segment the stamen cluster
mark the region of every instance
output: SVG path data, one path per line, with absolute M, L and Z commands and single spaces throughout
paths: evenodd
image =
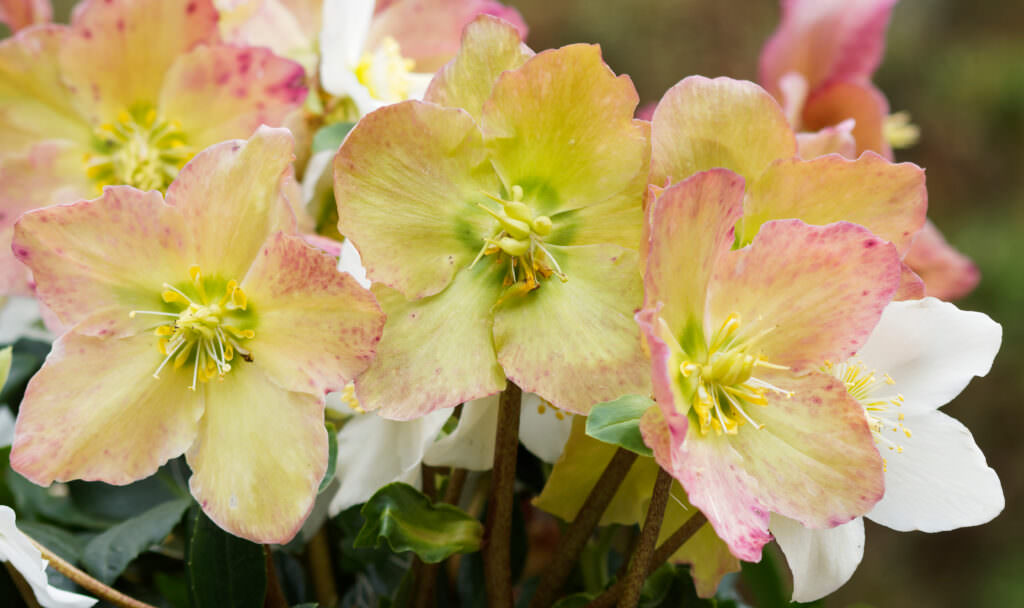
M 194 154 L 195 150 L 188 146 L 180 124 L 160 117 L 153 108 L 119 112 L 116 122 L 101 125 L 94 132 L 93 152 L 87 153 L 84 159 L 87 175 L 94 181 L 98 190 L 107 185 L 127 184 L 143 190 L 163 190 L 171 183 L 180 169 Z

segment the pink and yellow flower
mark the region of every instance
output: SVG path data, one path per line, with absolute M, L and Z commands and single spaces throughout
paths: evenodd
M 71 26 L 50 25 L 26 29 L 0 44 L 0 127 L 6 132 L 0 147 L 0 250 L 6 251 L 15 219 L 26 210 L 98 195 L 104 185 L 129 185 L 143 189 L 164 190 L 191 156 L 213 143 L 248 136 L 261 124 L 277 125 L 303 102 L 306 93 L 301 65 L 274 55 L 267 49 L 219 44 L 216 12 L 209 0 L 87 0 L 77 7 Z M 0 286 L 5 292 L 25 290 L 25 277 L 9 253 L 0 254 Z
M 347 274 L 339 273 L 332 257 L 306 244 L 296 233 L 289 199 L 298 195 L 291 168 L 293 141 L 287 130 L 262 127 L 249 141 L 228 141 L 204 150 L 184 167 L 165 195 L 124 187 L 108 187 L 98 199 L 31 211 L 17 223 L 13 251 L 34 273 L 39 298 L 71 329 L 56 341 L 46 363 L 28 385 L 18 418 L 10 463 L 17 471 L 40 485 L 77 478 L 123 485 L 152 474 L 164 461 L 184 453 L 192 469 L 190 489 L 209 517 L 229 531 L 257 542 L 285 542 L 293 536 L 309 512 L 328 463 L 327 436 L 323 421 L 325 393 L 343 388 L 373 357 L 384 319 L 372 295 Z
M 0 0 L 0 23 L 6 24 L 11 30 L 15 32 L 26 27 L 49 22 L 52 17 L 52 8 L 49 0 Z

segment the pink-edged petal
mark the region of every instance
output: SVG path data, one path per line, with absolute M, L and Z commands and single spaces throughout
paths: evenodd
M 384 322 L 384 316 L 371 293 L 360 286 L 351 276 L 336 269 L 337 263 L 333 257 L 307 244 L 301 236 L 278 233 L 272 237 L 257 256 L 242 285 L 258 316 L 256 334 L 246 345 L 252 352 L 257 364 L 274 382 L 291 391 L 302 391 L 320 395 L 332 390 L 340 390 L 367 367 L 374 355 Z
M 863 519 L 858 517 L 848 523 L 827 529 L 810 529 L 793 520 L 774 513 L 771 518 L 770 526 L 793 574 L 793 602 L 811 602 L 832 593 L 850 579 L 863 557 L 865 540 Z
M 785 372 L 757 372 L 758 379 L 793 392 L 789 397 L 770 392 L 767 405 L 747 412 L 762 428 L 745 425 L 729 440 L 747 473 L 757 480 L 757 499 L 770 510 L 797 520 L 810 527 L 825 528 L 844 523 L 868 512 L 882 496 L 885 489 L 882 463 L 861 404 L 849 395 L 844 384 L 828 374 L 813 372 L 800 376 Z M 694 437 L 692 431 L 686 445 L 689 449 L 711 437 Z
M 500 19 L 514 27 L 519 39 L 526 39 L 527 27 L 518 11 L 493 0 L 398 0 L 374 15 L 367 42 L 368 48 L 374 48 L 386 37 L 394 38 L 400 45 L 402 55 L 415 60 L 417 72 L 434 72 L 459 52 L 463 28 L 479 15 L 489 15 Z
M 52 9 L 49 0 L 0 0 L 0 23 L 4 23 L 14 32 L 31 25 L 47 23 L 52 19 Z
M 632 314 L 640 306 L 643 296 L 637 254 L 614 245 L 594 245 L 582 247 L 548 247 L 569 279 L 564 282 L 552 276 L 527 295 L 507 297 L 494 312 L 494 343 L 499 362 L 509 378 L 525 391 L 535 393 L 559 408 L 586 415 L 593 405 L 629 394 L 647 394 L 649 390 L 649 367 Z
M 194 442 L 203 408 L 202 397 L 188 390 L 189 382 L 182 370 L 167 365 L 156 380 L 153 376 L 164 357 L 158 349 L 156 336 L 146 334 L 120 339 L 103 339 L 67 333 L 56 341 L 44 365 L 29 383 L 18 417 L 11 457 L 12 468 L 41 486 L 73 479 L 98 480 L 117 485 L 127 484 L 150 475 L 168 460 L 181 454 Z
M 193 474 L 189 481 L 191 492 L 210 518 L 225 530 L 254 542 L 284 544 L 293 538 L 310 512 L 320 483 L 327 469 L 328 439 L 323 417 L 324 397 L 283 390 L 255 365 L 239 362 L 223 380 L 205 384 L 205 409 L 196 440 L 186 455 Z
M 335 193 L 338 203 L 339 231 L 355 243 L 371 281 L 384 283 L 413 299 L 436 294 L 447 286 L 455 273 L 471 264 L 483 245 L 483 239 L 492 236 L 495 222 L 475 204 L 488 202 L 487 193 L 500 193 L 500 182 L 486 161 L 481 136 L 471 117 L 466 112 L 411 100 L 383 108 L 363 118 L 346 139 L 335 160 Z
M 777 220 L 765 224 L 750 246 L 721 257 L 710 296 L 708 327 L 717 328 L 733 313 L 739 314 L 745 336 L 760 335 L 755 347 L 766 361 L 800 370 L 821 365 L 825 360 L 842 361 L 855 353 L 866 340 L 900 284 L 901 266 L 895 246 L 880 239 L 861 226 L 840 222 L 821 227 L 808 225 L 798 220 Z
M 927 221 L 912 243 L 904 261 L 924 280 L 926 294 L 945 300 L 956 300 L 969 294 L 976 286 L 980 280 L 980 271 L 971 259 L 959 252 L 949 244 L 938 229 L 931 221 Z
M 635 319 L 641 330 L 651 361 L 652 392 L 662 412 L 664 422 L 669 428 L 674 436 L 680 438 L 684 437 L 690 424 L 688 413 L 690 406 L 690 396 L 684 394 L 682 385 L 677 380 L 678 371 L 684 355 L 678 348 L 676 335 L 660 317 L 661 305 L 654 308 L 644 308 L 635 315 Z M 701 335 L 696 339 L 703 339 Z
M 704 437 L 697 436 L 696 425 L 691 425 L 685 440 L 674 438 L 665 422 L 661 408 L 651 408 L 641 418 L 640 429 L 645 442 L 653 451 L 657 463 L 683 485 L 687 492 L 689 501 L 703 512 L 719 537 L 727 543 L 733 555 L 743 561 L 760 561 L 762 547 L 773 539 L 768 532 L 769 511 L 756 497 L 756 482 L 744 470 L 742 459 L 731 447 L 727 438 L 711 435 Z
M 672 87 L 660 101 L 652 119 L 652 141 L 651 184 L 661 187 L 683 180 L 698 172 L 713 168 L 725 168 L 738 173 L 749 181 L 755 179 L 775 159 L 792 157 L 797 151 L 795 137 L 780 106 L 768 93 L 753 83 L 725 78 L 710 79 L 699 76 L 691 76 Z
M 165 119 L 178 121 L 189 145 L 198 150 L 225 140 L 249 137 L 260 125 L 283 126 L 286 117 L 301 106 L 306 97 L 305 74 L 301 64 L 273 55 L 268 49 L 221 45 L 207 46 L 203 45 L 179 57 L 170 68 L 161 91 L 158 106 Z
M 909 267 L 904 259 L 901 268 L 901 278 L 899 287 L 893 297 L 893 301 L 918 300 L 925 297 L 925 285 L 922 279 Z
M 841 79 L 868 80 L 880 62 L 884 47 L 884 38 L 892 8 L 897 0 L 782 0 L 782 23 L 762 50 L 759 69 L 759 81 L 774 94 L 778 93 L 779 79 L 788 72 L 797 72 L 803 75 L 813 90 L 827 81 Z
M 705 524 L 678 550 L 667 560 L 675 564 L 688 564 L 698 597 L 709 598 L 714 596 L 723 577 L 727 574 L 739 571 L 741 567 L 739 561 L 731 552 L 727 543 L 718 536 L 712 526 Z M 679 482 L 674 482 L 659 537 L 659 545 L 663 542 L 687 520 L 696 515 L 697 510 L 688 504 L 685 492 Z
M 279 231 L 294 232 L 295 226 L 289 197 L 299 195 L 292 168 L 294 141 L 288 129 L 261 127 L 247 140 L 227 141 L 207 148 L 185 166 L 167 190 L 167 203 L 177 208 L 182 215 L 189 233 L 193 238 L 192 248 L 183 253 L 189 264 L 197 264 L 206 276 L 218 276 L 225 280 L 240 280 L 270 234 Z
M 320 3 L 313 1 L 289 2 L 285 0 L 219 0 L 216 4 L 220 15 L 219 30 L 224 40 L 233 43 L 259 47 L 267 47 L 277 54 L 300 62 L 309 73 L 314 73 L 318 59 L 315 41 L 320 31 L 321 11 Z
M 424 96 L 424 100 L 448 107 L 457 107 L 468 111 L 476 120 L 480 117 L 484 103 L 490 95 L 496 81 L 502 72 L 518 68 L 535 54 L 521 40 L 518 31 L 508 23 L 493 17 L 481 16 L 466 27 L 462 37 L 461 48 L 452 61 L 443 67 L 431 82 Z
M 129 110 L 140 104 L 156 104 L 166 72 L 179 56 L 201 43 L 215 42 L 218 38 L 216 9 L 209 0 L 86 0 L 76 8 L 72 26 L 73 33 L 60 49 L 60 62 L 62 74 L 84 110 L 95 119 L 102 122 L 113 121 L 119 112 Z
M 505 375 L 497 361 L 491 333 L 491 309 L 501 293 L 501 277 L 506 267 L 483 260 L 475 268 L 460 271 L 449 286 L 439 294 L 410 302 L 398 292 L 382 286 L 375 286 L 374 290 L 387 318 L 376 359 L 356 381 L 356 394 L 363 408 L 373 410 L 388 418 L 403 420 L 414 418 L 441 408 L 451 407 L 501 391 L 506 385 Z
M 852 133 L 857 145 L 857 154 L 870 150 L 890 159 L 893 155 L 891 147 L 885 137 L 883 129 L 889 110 L 888 102 L 883 94 L 871 84 L 846 81 L 838 81 L 812 93 L 808 99 L 802 115 L 802 129 L 812 131 L 839 124 L 848 119 L 853 119 L 855 123 Z
M 122 186 L 107 188 L 99 199 L 37 210 L 24 214 L 15 226 L 13 250 L 18 259 L 31 269 L 35 279 L 37 295 L 57 316 L 64 325 L 73 326 L 79 334 L 106 336 L 131 334 L 153 325 L 151 316 L 143 315 L 133 319 L 128 315 L 131 310 L 161 311 L 165 308 L 161 296 L 164 283 L 187 279 L 188 262 L 181 255 L 190 243 L 179 212 L 164 203 L 160 194 Z
M 797 218 L 809 224 L 821 225 L 841 221 L 848 221 L 865 227 L 878 236 L 895 244 L 901 254 L 906 252 L 914 236 L 924 224 L 927 207 L 927 196 L 924 171 L 916 165 L 909 163 L 894 164 L 871 152 L 867 152 L 854 161 L 833 155 L 807 160 L 793 158 L 776 161 L 750 186 L 744 208 L 741 243 L 749 243 L 764 222 L 777 219 Z
M 650 208 L 650 236 L 644 281 L 645 297 L 644 308 L 651 309 L 662 303 L 661 315 L 674 335 L 680 334 L 690 320 L 703 320 L 707 289 L 719 257 L 730 250 L 734 241 L 734 227 L 743 212 L 744 181 L 742 177 L 725 169 L 715 169 L 702 172 L 662 192 Z
M 829 154 L 838 154 L 844 157 L 852 159 L 857 157 L 857 150 L 856 141 L 852 133 L 856 122 L 852 119 L 848 119 L 835 126 L 826 127 L 817 131 L 797 134 L 798 154 L 803 159 L 808 160 Z

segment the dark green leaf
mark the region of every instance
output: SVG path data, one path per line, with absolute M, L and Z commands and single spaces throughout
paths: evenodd
M 333 423 L 327 421 L 326 425 L 329 441 L 329 445 L 328 468 L 319 486 L 318 493 L 322 493 L 330 484 L 334 478 L 337 458 L 337 452 L 338 448 L 337 439 L 337 429 Z
M 86 539 L 58 527 L 34 521 L 19 521 L 17 523 L 19 529 L 27 535 L 70 563 L 74 564 L 78 563 L 88 542 Z
M 313 154 L 324 151 L 337 151 L 349 132 L 354 127 L 354 123 L 344 122 L 339 122 L 321 128 L 314 136 L 312 144 L 312 150 Z
M 173 490 L 167 482 L 161 480 L 160 476 L 169 474 L 165 465 L 157 474 L 124 486 L 116 486 L 100 482 L 74 481 L 67 484 L 72 502 L 80 510 L 91 515 L 116 521 L 122 521 L 139 515 L 166 502 L 186 496 Z
M 599 595 L 597 594 L 579 592 L 562 598 L 555 603 L 552 608 L 582 608 L 588 604 Z
M 592 409 L 586 423 L 586 433 L 590 436 L 602 441 L 619 446 L 644 456 L 652 456 L 653 452 L 643 441 L 639 428 L 640 417 L 656 403 L 646 396 L 638 395 L 628 395 L 613 401 L 595 405 Z
M 109 529 L 97 536 L 86 546 L 82 556 L 82 565 L 99 580 L 109 585 L 115 581 L 132 560 L 152 545 L 160 543 L 172 530 L 190 504 L 189 499 L 176 499 L 154 507 Z
M 190 608 L 187 584 L 183 577 L 171 576 L 162 572 L 156 572 L 154 576 L 154 583 L 159 593 L 172 608 Z
M 5 472 L 7 486 L 13 495 L 15 511 L 19 514 L 19 521 L 38 519 L 43 519 L 69 527 L 103 530 L 117 522 L 111 519 L 96 517 L 77 508 L 67 493 L 57 491 L 53 488 L 44 488 L 36 485 L 8 467 Z
M 190 515 L 192 520 L 188 549 L 187 567 L 190 593 L 193 608 L 222 608 L 228 606 L 236 608 L 262 608 L 264 600 L 267 578 L 265 557 L 261 546 L 227 533 L 210 520 L 197 506 Z
M 420 492 L 407 484 L 397 482 L 381 487 L 360 511 L 366 522 L 356 538 L 355 546 L 377 546 L 381 539 L 385 540 L 394 552 L 413 551 L 425 562 L 436 563 L 454 554 L 477 551 L 480 547 L 483 529 L 479 521 L 456 507 L 444 503 L 434 504 Z

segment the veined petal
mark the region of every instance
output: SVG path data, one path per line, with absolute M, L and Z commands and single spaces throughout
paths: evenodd
M 13 33 L 31 25 L 47 23 L 52 19 L 52 9 L 49 0 L 1 0 L 0 5 L 0 23 L 6 24 Z
M 180 56 L 170 67 L 160 93 L 158 106 L 165 118 L 178 121 L 189 145 L 198 150 L 225 140 L 248 137 L 261 125 L 282 126 L 287 115 L 300 107 L 306 98 L 305 75 L 301 65 L 273 54 L 268 49 L 222 45 L 204 45 Z
M 427 447 L 423 460 L 426 465 L 442 467 L 459 467 L 471 470 L 488 470 L 492 467 L 498 414 L 498 396 L 494 395 L 464 403 L 456 428 L 451 433 L 439 438 Z M 441 411 L 451 415 L 451 409 L 447 408 Z
M 528 450 L 544 462 L 553 463 L 559 459 L 570 433 L 574 417 L 571 413 L 561 411 L 537 395 L 530 393 L 524 393 L 522 399 L 522 407 L 519 436 L 522 443 Z
M 798 220 L 777 220 L 765 224 L 749 246 L 721 257 L 710 293 L 708 327 L 719 327 L 731 314 L 738 314 L 748 336 L 761 334 L 755 347 L 766 360 L 798 371 L 822 365 L 825 360 L 843 361 L 857 351 L 865 342 L 900 283 L 901 267 L 896 249 L 860 226 L 841 221 L 822 227 L 808 225 Z
M 814 92 L 808 99 L 802 115 L 802 128 L 812 131 L 839 124 L 848 119 L 855 119 L 855 124 L 852 133 L 857 145 L 857 154 L 871 150 L 890 160 L 893 156 L 891 148 L 884 135 L 883 128 L 885 119 L 889 112 L 888 102 L 883 94 L 872 84 L 848 81 L 837 81 Z
M 483 245 L 483 239 L 493 235 L 495 221 L 474 204 L 488 202 L 487 193 L 500 194 L 500 183 L 486 159 L 477 125 L 464 111 L 411 101 L 385 107 L 363 118 L 347 137 L 335 160 L 335 194 L 338 202 L 339 231 L 354 241 L 370 279 L 394 288 L 413 299 L 436 294 L 447 286 L 456 272 L 470 265 Z
M 809 224 L 822 225 L 840 221 L 847 221 L 864 226 L 878 236 L 895 244 L 901 254 L 906 252 L 914 236 L 924 224 L 927 207 L 927 196 L 924 171 L 912 163 L 894 164 L 872 152 L 867 152 L 855 160 L 847 160 L 835 154 L 811 160 L 783 159 L 774 162 L 750 188 L 744 206 L 741 243 L 749 243 L 766 220 L 796 218 Z
M 337 271 L 335 258 L 305 242 L 301 236 L 278 233 L 270 238 L 241 283 L 258 316 L 256 335 L 246 346 L 252 351 L 257 365 L 276 383 L 290 391 L 301 391 L 320 395 L 332 390 L 340 390 L 367 367 L 372 359 L 384 325 L 384 316 L 373 295 L 349 275 Z
M 185 166 L 167 190 L 167 203 L 180 211 L 193 238 L 193 247 L 187 252 L 188 264 L 198 264 L 204 273 L 230 280 L 242 277 L 270 234 L 280 230 L 294 232 L 294 218 L 287 195 L 297 195 L 292 169 L 294 140 L 288 130 L 261 127 L 247 140 L 226 141 L 207 148 Z
M 424 95 L 425 100 L 444 106 L 464 109 L 476 120 L 480 119 L 484 102 L 488 99 L 499 76 L 505 71 L 520 68 L 534 53 L 522 42 L 517 30 L 508 23 L 490 16 L 480 16 L 467 26 L 462 35 L 461 47 L 453 60 L 442 68 L 437 74 Z
M 506 384 L 505 375 L 497 362 L 491 333 L 492 319 L 490 311 L 501 292 L 501 278 L 504 266 L 482 262 L 475 269 L 458 272 L 452 283 L 439 294 L 411 302 L 396 291 L 376 285 L 374 291 L 387 317 L 376 359 L 356 381 L 356 393 L 362 407 L 393 419 L 411 419 L 438 409 L 450 407 L 502 391 Z
M 168 460 L 181 454 L 193 443 L 204 407 L 201 395 L 188 390 L 189 382 L 183 370 L 167 365 L 158 379 L 153 376 L 164 357 L 157 348 L 157 337 L 147 334 L 121 339 L 101 339 L 68 332 L 57 340 L 43 367 L 30 381 L 19 413 L 11 456 L 11 467 L 40 486 L 73 479 L 98 480 L 117 485 L 127 484 L 150 475 Z
M 256 366 L 240 363 L 222 381 L 204 384 L 206 407 L 195 442 L 185 455 L 194 473 L 189 480 L 191 492 L 208 516 L 225 530 L 254 542 L 284 544 L 293 538 L 312 508 L 319 484 L 327 469 L 328 440 L 323 417 L 324 397 L 283 390 Z
M 129 311 L 163 311 L 161 296 L 163 282 L 187 277 L 188 262 L 181 256 L 189 244 L 180 213 L 164 203 L 158 192 L 144 192 L 125 186 L 107 188 L 99 199 L 40 209 L 24 214 L 16 225 L 13 246 L 14 255 L 33 272 L 38 297 L 68 326 L 74 325 L 78 334 L 101 336 L 130 335 L 153 326 L 152 318 L 142 314 L 133 320 Z
M 602 60 L 599 47 L 590 45 L 571 45 L 537 54 L 518 69 L 502 73 L 482 111 L 481 126 L 492 162 L 507 189 L 518 184 L 525 192 L 524 200 L 539 212 L 548 214 L 589 206 L 621 195 L 642 201 L 645 184 L 635 178 L 648 172 L 649 126 L 632 118 L 639 98 L 628 76 L 616 76 Z
M 857 157 L 857 150 L 856 141 L 852 133 L 856 123 L 854 119 L 847 119 L 837 125 L 825 127 L 817 131 L 797 134 L 798 152 L 801 159 L 808 160 L 829 154 L 838 154 L 846 158 L 853 159 Z
M 508 297 L 494 312 L 494 344 L 499 362 L 509 378 L 525 391 L 535 393 L 558 407 L 575 413 L 586 414 L 594 404 L 615 399 L 625 394 L 646 394 L 649 390 L 649 364 L 641 346 L 639 332 L 631 316 L 641 303 L 643 295 L 636 253 L 611 245 L 593 245 L 582 247 L 547 247 L 569 279 L 565 283 L 552 276 L 536 289 L 524 295 Z
M 683 180 L 698 172 L 714 168 L 724 168 L 736 172 L 749 181 L 755 180 L 775 159 L 791 157 L 797 153 L 796 140 L 782 109 L 768 93 L 753 83 L 725 78 L 708 79 L 700 76 L 691 76 L 672 87 L 660 101 L 652 119 L 652 139 L 651 184 L 661 187 Z
M 186 3 L 176 0 L 87 0 L 77 7 L 72 24 L 73 34 L 60 48 L 60 63 L 62 75 L 76 94 L 76 99 L 84 111 L 98 122 L 111 122 L 122 112 L 142 104 L 154 104 L 158 99 L 166 73 L 178 56 L 199 44 L 217 42 L 217 12 L 210 0 L 190 0 Z
M 772 514 L 770 528 L 785 556 L 793 577 L 793 602 L 811 602 L 830 594 L 848 581 L 862 560 L 865 542 L 863 519 L 859 517 L 847 523 L 828 529 L 810 529 L 793 520 L 777 514 Z
M 925 282 L 927 294 L 945 300 L 955 300 L 965 296 L 973 290 L 980 280 L 980 272 L 977 266 L 966 256 L 959 252 L 949 244 L 934 224 L 927 220 L 924 226 L 915 238 L 905 257 L 905 261 Z

